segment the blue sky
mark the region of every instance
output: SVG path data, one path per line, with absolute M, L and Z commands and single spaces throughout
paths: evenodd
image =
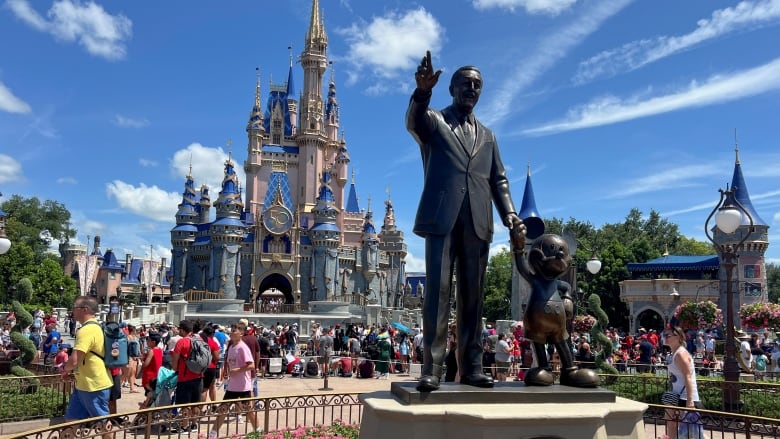
M 432 51 L 434 67 L 444 69 L 443 79 L 434 91 L 433 106 L 444 107 L 451 101 L 447 89 L 450 73 L 463 64 L 480 66 L 485 88 L 475 113 L 497 134 L 518 209 L 529 162 L 540 215 L 589 221 L 596 226 L 622 221 L 631 208 L 657 211 L 680 226 L 681 233 L 704 241 L 703 223 L 718 199 L 717 189 L 730 181 L 734 163 L 735 129 L 744 173 L 755 208 L 770 226 L 769 261 L 780 262 L 780 118 L 780 1 L 677 1 L 477 0 L 395 1 L 321 0 L 341 109 L 341 121 L 352 160 L 361 206 L 379 210 L 389 188 L 400 227 L 405 230 L 410 252 L 408 270 L 422 269 L 424 243 L 410 232 L 423 180 L 418 148 L 404 128 L 403 119 L 417 64 L 427 48 Z M 168 256 L 175 213 L 191 158 L 196 184 L 218 185 L 228 150 L 240 164 L 246 156 L 245 124 L 253 101 L 256 67 L 260 67 L 262 89 L 286 79 L 291 46 L 295 59 L 301 52 L 312 0 L 203 2 L 110 2 L 5 0 L 0 11 L 0 192 L 62 201 L 71 212 L 80 242 L 99 233 L 104 247 L 141 256 Z M 494 247 L 506 244 L 506 235 L 497 232 Z M 301 86 L 304 75 L 296 66 L 295 81 Z

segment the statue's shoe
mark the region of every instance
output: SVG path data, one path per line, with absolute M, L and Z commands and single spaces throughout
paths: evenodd
M 554 380 L 553 374 L 549 371 L 543 368 L 536 367 L 528 370 L 524 379 L 524 384 L 531 386 L 549 386 L 553 384 Z
M 440 388 L 440 378 L 436 376 L 422 376 L 418 382 L 416 389 L 421 392 L 429 392 L 437 390 Z
M 461 377 L 460 382 L 462 384 L 478 387 L 487 388 L 492 388 L 494 385 L 494 380 L 490 376 L 482 374 L 472 374 Z
M 591 369 L 575 369 L 577 370 L 565 371 L 561 374 L 560 381 L 561 385 L 583 388 L 594 388 L 599 386 L 600 379 L 597 373 Z

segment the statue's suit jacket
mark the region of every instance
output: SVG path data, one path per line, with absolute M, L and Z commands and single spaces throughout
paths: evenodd
M 466 144 L 457 114 L 457 110 L 451 106 L 439 111 L 428 108 L 430 96 L 415 90 L 410 102 L 406 117 L 407 128 L 420 145 L 424 171 L 424 184 L 413 230 L 415 234 L 424 237 L 430 234 L 446 235 L 453 229 L 467 192 L 469 196 L 469 207 L 477 237 L 488 242 L 492 241 L 493 227 L 493 217 L 492 200 L 502 218 L 515 211 L 510 194 L 509 185 L 494 134 L 471 115 L 476 137 L 473 147 Z

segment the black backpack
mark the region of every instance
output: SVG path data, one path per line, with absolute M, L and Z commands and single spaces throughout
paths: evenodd
M 319 375 L 319 369 L 317 364 L 315 360 L 312 358 L 307 362 L 305 370 L 306 376 L 313 377 L 315 377 Z

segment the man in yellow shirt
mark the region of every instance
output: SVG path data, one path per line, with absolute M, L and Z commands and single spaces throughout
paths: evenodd
M 103 330 L 95 317 L 99 309 L 95 299 L 87 296 L 81 296 L 76 299 L 73 308 L 73 316 L 82 325 L 76 334 L 76 339 L 73 349 L 73 353 L 65 365 L 63 372 L 63 379 L 67 379 L 68 375 L 73 372 L 75 376 L 75 390 L 72 395 L 64 418 L 70 420 L 76 420 L 109 415 L 109 396 L 113 381 L 102 359 L 105 355 Z

